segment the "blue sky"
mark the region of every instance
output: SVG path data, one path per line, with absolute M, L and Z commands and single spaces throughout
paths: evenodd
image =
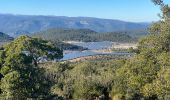
M 154 6 L 154 4 L 150 1 L 152 0 L 0 0 L 0 13 L 20 14 L 29 15 L 48 15 L 65 16 L 76 17 L 80 16 L 93 17 L 111 19 L 116 19 L 128 21 L 137 22 L 149 22 L 158 20 L 157 14 L 159 13 L 159 7 Z M 170 4 L 170 0 L 165 0 L 166 2 Z

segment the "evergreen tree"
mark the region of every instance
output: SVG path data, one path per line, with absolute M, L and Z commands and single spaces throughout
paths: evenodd
M 61 58 L 62 56 L 62 51 L 52 45 L 50 42 L 35 38 L 33 38 L 26 36 L 21 36 L 15 40 L 4 47 L 0 54 L 0 72 L 2 75 L 0 82 L 1 95 L 1 99 L 10 100 L 22 100 L 32 98 L 37 99 L 41 99 L 46 98 L 49 94 L 49 86 L 50 82 L 44 76 L 44 72 L 42 68 L 38 67 L 38 58 L 42 56 L 46 56 L 51 59 L 56 58 Z

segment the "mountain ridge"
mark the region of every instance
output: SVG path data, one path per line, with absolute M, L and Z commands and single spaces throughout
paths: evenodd
M 50 15 L 28 15 L 24 14 L 26 15 L 22 14 L 18 14 L 4 13 L 0 13 L 0 15 L 4 15 L 13 16 L 28 16 L 32 17 L 30 16 L 35 17 L 59 17 L 63 18 L 61 17 L 65 18 L 63 17 L 68 18 L 92 18 L 97 19 L 110 20 L 121 21 L 125 22 L 138 23 L 149 24 L 153 22 L 154 21 L 148 22 L 150 21 L 141 21 L 137 22 L 133 21 L 135 22 L 131 21 L 130 21 L 118 19 L 104 18 L 100 17 L 102 18 L 98 17 L 94 17 L 84 16 L 64 16 Z
M 58 16 L 53 16 L 35 15 L 22 15 L 4 14 L 0 14 L 0 31 L 1 31 L 8 34 L 13 36 L 23 34 L 28 34 L 40 31 L 46 30 L 52 28 L 65 28 L 84 29 L 90 29 L 99 32 L 110 32 L 123 31 L 136 30 L 140 29 L 140 30 L 148 28 L 148 26 L 151 24 L 143 22 L 139 23 L 135 22 L 128 22 L 119 20 L 109 19 L 105 19 L 89 17 L 76 17 Z

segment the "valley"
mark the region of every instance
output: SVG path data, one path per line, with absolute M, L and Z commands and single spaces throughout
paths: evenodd
M 166 0 L 151 0 L 152 2 L 145 0 L 60 0 L 10 0 L 2 0 L 0 3 L 0 100 L 170 100 L 170 7 Z M 152 14 L 159 13 L 159 20 Z M 156 5 L 159 7 L 152 8 L 151 4 Z M 160 11 L 156 9 L 160 7 Z
M 65 41 L 63 42 L 67 43 L 83 47 L 89 49 L 87 50 L 78 51 L 72 50 L 66 50 L 62 53 L 65 53 L 63 54 L 63 58 L 60 60 L 64 61 L 67 60 L 69 61 L 74 59 L 78 59 L 80 60 L 86 58 L 86 59 L 89 58 L 94 57 L 98 55 L 106 55 L 104 56 L 109 55 L 132 55 L 128 53 L 128 49 L 132 47 L 132 48 L 136 48 L 136 44 L 128 43 L 118 43 L 106 41 L 100 42 L 86 42 L 70 41 Z M 119 51 L 123 49 L 125 51 Z M 113 51 L 116 50 L 118 51 Z
M 147 33 L 146 29 L 150 26 L 151 23 L 143 22 L 136 23 L 132 22 L 128 22 L 119 20 L 106 19 L 90 17 L 76 17 L 58 16 L 48 16 L 38 15 L 40 16 L 32 15 L 25 15 L 7 14 L 0 14 L 0 31 L 5 33 L 11 36 L 18 37 L 16 36 L 25 35 L 23 34 L 29 35 L 36 32 L 43 31 L 54 28 L 63 29 L 88 29 L 93 30 L 97 32 L 109 32 L 132 31 L 133 29 L 133 32 L 138 33 L 138 32 L 134 32 L 137 31 L 145 31 L 141 33 Z M 139 34 L 140 36 L 140 32 L 139 33 L 138 36 Z

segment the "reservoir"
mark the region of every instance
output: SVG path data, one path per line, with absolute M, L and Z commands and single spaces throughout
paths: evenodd
M 84 48 L 88 48 L 88 50 L 80 51 L 65 50 L 63 53 L 64 57 L 61 59 L 62 61 L 65 60 L 71 60 L 77 58 L 89 56 L 102 55 L 129 55 L 129 53 L 125 52 L 114 52 L 111 50 L 113 47 L 114 43 L 109 41 L 105 41 L 101 42 L 68 42 L 71 44 L 84 47 Z

